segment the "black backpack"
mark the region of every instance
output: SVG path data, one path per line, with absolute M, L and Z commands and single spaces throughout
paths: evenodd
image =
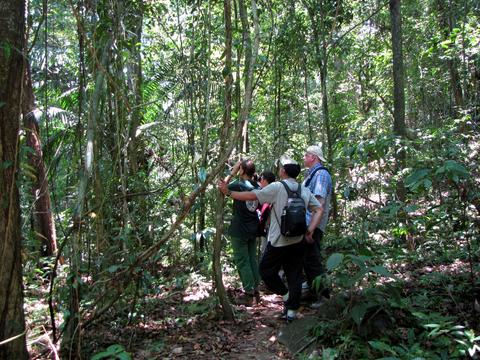
M 301 184 L 298 184 L 297 190 L 293 192 L 284 181 L 281 181 L 287 192 L 288 196 L 287 203 L 282 212 L 280 224 L 281 234 L 286 237 L 292 237 L 304 235 L 307 229 L 306 218 L 306 210 L 305 203 L 301 196 Z

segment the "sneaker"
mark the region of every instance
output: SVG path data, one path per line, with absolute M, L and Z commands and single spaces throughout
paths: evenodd
M 289 323 L 293 321 L 293 320 L 297 318 L 297 310 L 293 310 L 284 308 L 281 313 L 277 316 L 277 319 L 281 320 L 286 321 Z
M 289 323 L 296 319 L 297 317 L 297 310 L 293 310 L 289 309 L 286 314 L 286 321 Z
M 330 293 L 329 289 L 323 289 L 320 294 L 315 301 L 310 304 L 309 307 L 313 309 L 319 309 L 324 303 L 330 299 Z
M 326 299 L 322 297 L 321 296 L 318 300 L 310 304 L 309 307 L 312 309 L 318 309 L 325 303 Z

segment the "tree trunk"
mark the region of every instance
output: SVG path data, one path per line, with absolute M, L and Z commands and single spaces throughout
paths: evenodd
M 327 141 L 327 159 L 332 163 L 333 157 L 333 140 L 331 132 L 330 123 L 328 103 L 327 82 L 328 69 L 327 66 L 328 62 L 327 55 L 328 57 L 326 34 L 320 32 L 321 28 L 326 28 L 324 16 L 322 7 L 317 10 L 306 4 L 309 16 L 312 23 L 315 46 L 315 57 L 320 75 L 322 98 L 322 106 L 323 120 Z M 332 215 L 335 222 L 338 220 L 338 206 L 335 193 L 335 189 L 332 189 Z M 319 6 L 323 7 L 323 2 L 321 2 Z M 333 170 L 333 164 L 331 164 L 330 169 Z M 320 15 L 320 20 L 316 17 Z
M 406 138 L 405 111 L 404 70 L 402 48 L 402 30 L 400 6 L 400 0 L 390 0 L 390 11 L 392 27 L 392 39 L 393 61 L 393 78 L 394 86 L 393 90 L 394 98 L 394 116 L 393 133 L 402 140 Z M 397 183 L 397 196 L 399 201 L 404 202 L 406 194 L 405 188 L 402 178 Z M 402 150 L 398 152 L 397 161 L 397 172 L 404 168 L 406 157 L 405 151 Z
M 236 58 L 237 60 L 235 66 L 236 72 L 235 81 L 232 85 L 232 100 L 234 109 L 234 113 L 236 113 L 238 119 L 238 114 L 240 114 L 242 104 L 241 101 L 241 93 L 242 89 L 241 80 L 242 76 L 241 69 L 241 63 L 240 59 L 242 58 L 243 54 L 244 47 L 236 44 Z M 233 33 L 238 34 L 240 31 L 238 24 L 239 16 L 239 11 L 238 7 L 237 0 L 233 0 L 233 9 L 234 21 L 232 31 Z M 236 151 L 241 151 L 242 147 L 242 137 L 233 140 L 236 142 L 235 147 Z M 237 132 L 238 122 L 235 122 L 234 132 Z
M 250 73 L 249 69 L 250 65 L 250 60 L 252 57 L 252 44 L 251 39 L 249 33 L 249 27 L 247 15 L 247 11 L 244 0 L 238 0 L 239 13 L 242 27 L 242 38 L 245 57 L 244 80 L 245 91 L 247 91 L 247 87 L 249 79 L 248 74 Z M 242 135 L 242 144 L 241 148 L 243 153 L 248 154 L 249 150 L 248 127 L 248 119 L 245 119 L 243 124 Z M 247 109 L 247 113 L 250 111 Z M 242 105 L 245 106 L 245 104 Z
M 309 97 L 308 80 L 308 70 L 306 62 L 305 61 L 303 65 L 304 79 L 304 93 L 306 104 L 307 113 L 308 135 L 308 142 L 309 144 L 313 144 L 313 134 L 312 121 L 310 105 Z
M 393 64 L 393 79 L 394 111 L 393 115 L 394 119 L 393 133 L 400 139 L 400 148 L 397 152 L 396 167 L 396 173 L 399 174 L 401 170 L 405 168 L 406 164 L 406 153 L 404 149 L 406 136 L 405 111 L 404 67 L 403 63 L 402 44 L 402 36 L 401 7 L 400 0 L 390 0 L 390 11 L 392 27 L 392 42 Z M 396 192 L 398 201 L 405 205 L 406 197 L 406 190 L 404 182 L 401 176 L 398 176 Z M 399 225 L 407 228 L 408 216 L 402 207 L 398 213 Z M 406 243 L 407 247 L 410 251 L 414 250 L 413 242 L 406 239 L 411 239 L 411 236 L 404 234 L 401 237 L 402 242 Z
M 200 117 L 200 133 L 202 137 L 202 147 L 201 168 L 206 170 L 207 166 L 208 145 L 210 120 L 211 115 L 210 104 L 211 82 L 211 46 L 212 40 L 210 23 L 211 21 L 211 14 L 210 3 L 207 3 L 207 8 L 205 11 L 206 36 L 207 40 L 206 53 L 206 72 L 204 100 L 205 112 L 203 117 Z M 198 226 L 197 231 L 202 231 L 205 229 L 206 219 L 206 199 L 205 194 L 202 193 L 199 197 L 199 203 Z M 200 262 L 203 262 L 203 256 L 206 249 L 205 238 L 204 236 L 200 236 L 199 242 Z
M 449 71 L 450 79 L 450 84 L 451 90 L 455 103 L 456 108 L 453 113 L 456 114 L 464 107 L 464 99 L 463 92 L 460 80 L 460 76 L 457 68 L 458 66 L 458 59 L 453 55 L 451 56 L 447 56 L 447 66 Z M 452 9 L 446 9 L 445 1 L 437 1 L 437 5 L 439 13 L 439 22 L 443 36 L 443 40 L 449 39 L 452 31 L 455 26 L 453 17 L 448 14 Z
M 220 139 L 220 154 L 224 154 L 226 147 L 226 140 L 229 137 L 231 126 L 232 90 L 233 79 L 232 72 L 232 34 L 231 11 L 231 5 L 230 0 L 224 0 L 225 41 L 225 62 L 224 79 L 225 83 L 224 98 L 224 107 L 222 133 Z M 214 240 L 213 259 L 213 273 L 216 292 L 223 310 L 224 316 L 227 320 L 234 320 L 233 310 L 228 300 L 223 282 L 221 264 L 220 262 L 221 254 L 223 230 L 224 197 L 218 190 L 216 196 L 217 197 L 216 224 L 216 235 Z
M 283 68 L 282 60 L 275 55 L 274 60 L 274 115 L 274 126 L 273 130 L 274 136 L 274 155 L 277 159 L 286 149 L 286 138 L 286 132 L 282 123 L 281 113 L 282 99 L 282 74 Z
M 226 140 L 230 138 L 231 121 L 232 87 L 232 40 L 231 9 L 229 0 L 224 0 L 224 6 L 225 28 L 225 71 L 224 75 L 225 83 L 225 99 L 222 132 L 220 139 L 220 158 L 231 152 L 227 148 Z M 249 40 L 250 48 L 246 53 L 245 62 L 246 66 L 245 75 L 245 86 L 243 100 L 235 134 L 238 134 L 243 131 L 251 106 L 251 102 L 253 87 L 253 68 L 254 70 L 259 44 L 259 27 L 255 0 L 252 0 L 252 11 L 255 34 L 253 46 Z M 230 305 L 228 302 L 223 284 L 220 262 L 221 249 L 223 230 L 223 216 L 224 204 L 223 195 L 218 192 L 217 197 L 216 230 L 217 228 L 214 246 L 214 257 L 213 261 L 214 275 L 217 293 L 224 311 L 225 318 L 229 319 L 233 319 L 233 313 Z M 233 137 L 232 142 L 236 140 L 236 136 Z M 247 30 L 243 28 L 244 32 L 244 37 Z
M 19 125 L 21 109 L 22 89 L 24 70 L 24 58 L 25 6 L 23 1 L 5 0 L 0 0 L 0 67 L 0 201 L 1 205 L 0 210 L 0 354 L 0 359 L 28 359 L 28 353 L 26 348 L 25 325 L 23 306 L 21 244 L 21 229 L 19 195 L 17 183 L 19 144 Z
M 129 81 L 131 83 L 132 101 L 133 107 L 129 124 L 129 147 L 128 154 L 129 158 L 130 172 L 135 175 L 138 170 L 146 172 L 144 149 L 143 145 L 138 137 L 136 137 L 136 131 L 141 122 L 143 116 L 142 111 L 142 104 L 143 100 L 142 89 L 143 79 L 141 49 L 136 45 L 142 43 L 143 21 L 144 7 L 143 0 L 139 0 L 137 4 L 133 3 L 129 3 L 127 7 L 131 8 L 130 12 L 135 12 L 135 16 L 126 23 L 131 27 L 131 33 L 134 34 L 132 44 L 129 49 L 132 54 L 132 60 L 128 67 Z M 136 190 L 139 191 L 145 191 L 144 187 Z M 126 34 L 123 36 L 127 37 L 130 36 Z
M 49 188 L 43 156 L 40 134 L 37 116 L 39 113 L 35 103 L 35 98 L 32 85 L 30 65 L 27 62 L 22 104 L 23 120 L 26 131 L 26 145 L 34 151 L 28 154 L 29 165 L 36 171 L 36 176 L 32 183 L 32 193 L 34 197 L 34 211 L 33 215 L 34 221 L 34 230 L 41 246 L 41 256 L 51 256 L 56 254 L 57 248 L 55 225 L 51 207 Z
M 64 336 L 62 340 L 62 353 L 70 358 L 78 359 L 81 358 L 81 334 L 82 330 L 80 317 L 81 285 L 81 271 L 82 237 L 81 228 L 82 230 L 83 213 L 88 183 L 92 173 L 94 158 L 94 137 L 96 124 L 99 113 L 99 104 L 105 77 L 104 71 L 108 58 L 108 50 L 110 49 L 111 43 L 104 45 L 101 64 L 98 64 L 94 91 L 92 95 L 91 107 L 89 113 L 86 141 L 87 145 L 85 149 L 83 169 L 79 181 L 77 193 L 77 200 L 73 216 L 73 220 L 72 247 L 70 263 L 69 288 L 69 317 L 66 321 Z

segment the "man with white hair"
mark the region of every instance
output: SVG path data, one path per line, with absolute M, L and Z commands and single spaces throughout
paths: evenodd
M 320 214 L 321 219 L 313 234 L 313 243 L 306 243 L 306 250 L 304 260 L 304 270 L 307 282 L 307 286 L 312 290 L 314 289 L 313 283 L 316 278 L 324 274 L 325 272 L 322 262 L 321 253 L 321 243 L 328 221 L 332 191 L 332 179 L 329 172 L 323 165 L 326 161 L 322 149 L 322 143 L 316 145 L 312 145 L 307 148 L 304 157 L 304 164 L 308 169 L 303 185 L 310 190 L 320 203 Z M 329 298 L 329 290 L 325 288 L 323 289 L 316 289 L 315 296 L 318 301 L 323 296 Z M 311 213 L 307 210 L 307 226 L 311 221 Z M 321 302 L 317 301 L 310 305 L 314 308 L 319 306 Z

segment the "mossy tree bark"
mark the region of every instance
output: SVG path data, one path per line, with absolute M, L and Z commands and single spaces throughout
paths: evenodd
M 23 80 L 25 65 L 24 60 L 25 2 L 17 0 L 0 0 L 0 6 L 1 10 L 0 15 L 0 160 L 0 291 L 0 359 L 28 359 L 28 353 L 26 348 L 25 323 L 23 308 L 21 246 L 21 231 L 19 193 L 17 185 L 19 142 L 19 131 Z

